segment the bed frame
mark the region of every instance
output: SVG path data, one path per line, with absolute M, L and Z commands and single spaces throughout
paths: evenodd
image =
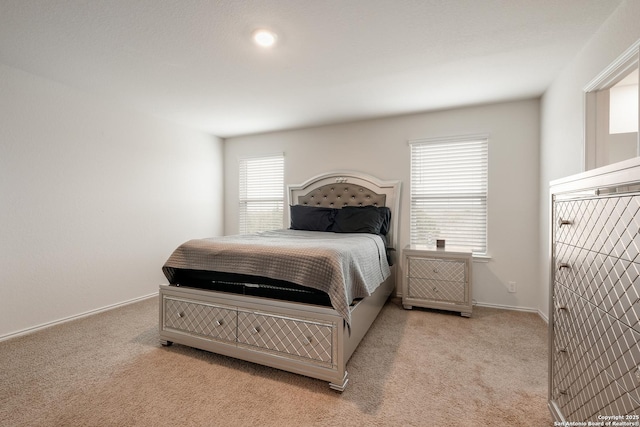
M 315 378 L 328 381 L 331 389 L 343 392 L 349 381 L 346 364 L 394 289 L 396 273 L 394 264 L 390 277 L 381 284 L 371 296 L 354 302 L 351 306 L 351 325 L 347 325 L 344 319 L 331 307 L 184 287 L 160 285 L 160 341 L 166 346 L 177 343 Z M 289 203 L 340 208 L 346 205 L 373 205 L 390 207 L 392 223 L 388 238 L 389 247 L 395 248 L 398 229 L 400 181 L 380 181 L 372 176 L 350 171 L 338 171 L 317 176 L 299 185 L 288 185 Z

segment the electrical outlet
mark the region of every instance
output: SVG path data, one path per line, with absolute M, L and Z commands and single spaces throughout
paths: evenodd
M 516 286 L 516 282 L 514 281 L 509 281 L 508 284 L 508 292 L 511 293 L 516 293 L 517 289 Z

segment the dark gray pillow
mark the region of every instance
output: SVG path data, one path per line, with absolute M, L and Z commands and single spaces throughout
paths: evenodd
M 291 205 L 290 207 L 291 229 L 297 230 L 318 231 L 331 231 L 336 213 L 337 209 L 303 205 Z
M 338 210 L 336 214 L 333 226 L 332 231 L 340 233 L 366 233 L 384 235 L 388 233 L 390 225 L 390 218 L 391 214 L 390 209 L 386 207 L 366 206 L 360 207 L 350 206 L 346 206 Z

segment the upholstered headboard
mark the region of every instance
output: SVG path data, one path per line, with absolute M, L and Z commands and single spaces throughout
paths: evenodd
M 386 194 L 378 194 L 369 189 L 359 185 L 355 185 L 348 182 L 335 182 L 315 189 L 306 194 L 298 196 L 297 200 L 294 200 L 295 204 L 339 208 L 346 206 L 366 206 L 370 205 L 379 206 L 385 206 Z
M 400 181 L 383 181 L 369 175 L 353 171 L 335 171 L 316 176 L 298 185 L 288 185 L 289 205 L 304 205 L 337 208 L 345 206 L 387 206 L 391 211 L 391 226 L 387 237 L 389 246 L 396 249 L 396 239 L 398 228 L 399 209 Z

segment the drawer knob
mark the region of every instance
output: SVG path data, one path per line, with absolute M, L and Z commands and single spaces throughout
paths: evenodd
M 568 389 L 561 389 L 563 390 L 559 390 L 559 393 L 562 395 L 567 395 L 569 394 Z
M 310 337 L 305 337 L 304 341 L 304 345 L 310 345 L 312 342 L 312 338 Z
M 570 265 L 567 263 L 561 263 L 558 265 L 558 269 L 559 271 L 563 269 L 570 269 Z
M 563 349 L 559 349 L 558 353 L 566 353 L 568 352 L 566 348 L 561 348 Z
M 557 310 L 562 311 L 566 311 L 564 312 L 568 311 L 568 307 L 565 305 L 558 305 L 557 308 Z
M 250 329 L 253 334 L 258 334 L 260 332 L 260 328 L 258 327 L 254 327 Z
M 179 318 L 183 318 L 185 316 L 184 312 L 178 312 L 178 316 Z
M 215 324 L 218 326 L 222 326 L 223 322 L 224 321 L 218 320 L 216 320 Z
M 638 366 L 635 371 L 635 376 L 638 382 L 640 382 L 640 366 Z
M 570 220 L 559 218 L 558 221 L 558 226 L 561 227 L 564 225 L 571 225 L 573 222 Z

